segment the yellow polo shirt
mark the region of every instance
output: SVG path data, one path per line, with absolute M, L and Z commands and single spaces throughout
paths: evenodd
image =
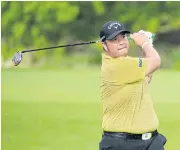
M 153 131 L 158 128 L 158 120 L 156 114 L 154 110 L 153 105 L 150 94 L 148 84 L 146 80 L 145 75 L 147 68 L 147 62 L 143 58 L 121 57 L 117 58 L 113 58 L 103 53 L 102 54 L 101 80 L 101 97 L 103 109 L 102 117 L 102 126 L 103 130 L 107 131 L 118 132 L 141 133 Z

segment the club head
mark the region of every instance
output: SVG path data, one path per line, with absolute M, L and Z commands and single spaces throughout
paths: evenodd
M 12 59 L 12 61 L 15 66 L 19 65 L 22 59 L 22 55 L 21 51 L 17 52 L 16 52 Z

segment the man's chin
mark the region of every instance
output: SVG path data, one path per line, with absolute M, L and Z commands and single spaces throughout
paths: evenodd
M 126 48 L 121 49 L 119 50 L 122 57 L 123 56 L 127 56 L 128 54 L 128 49 Z

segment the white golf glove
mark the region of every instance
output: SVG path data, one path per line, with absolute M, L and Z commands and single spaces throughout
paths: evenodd
M 142 30 L 141 29 L 138 33 L 142 34 L 148 37 L 148 42 L 152 44 L 153 45 L 152 33 L 147 31 Z

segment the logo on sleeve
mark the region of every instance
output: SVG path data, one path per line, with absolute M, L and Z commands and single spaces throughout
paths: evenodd
M 139 58 L 139 67 L 142 67 L 142 58 Z

